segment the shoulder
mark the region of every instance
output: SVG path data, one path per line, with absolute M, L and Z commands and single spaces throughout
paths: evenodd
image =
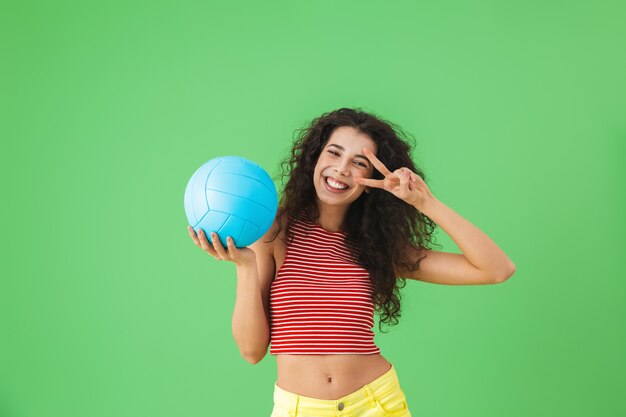
M 278 245 L 282 243 L 278 234 L 282 233 L 280 230 L 280 217 L 277 216 L 270 227 L 261 238 L 249 245 L 249 248 L 255 252 L 258 275 L 263 299 L 266 311 L 269 312 L 269 298 L 270 288 L 276 272 L 277 264 L 276 256 L 280 253 Z
M 276 245 L 280 244 L 281 239 L 287 224 L 288 214 L 283 212 L 282 214 L 277 214 L 272 224 L 262 237 L 250 245 L 250 248 L 254 250 L 258 254 L 260 253 L 272 256 L 275 251 Z

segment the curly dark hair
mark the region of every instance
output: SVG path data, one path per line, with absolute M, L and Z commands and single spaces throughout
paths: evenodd
M 395 275 L 397 270 L 416 270 L 424 256 L 415 261 L 410 260 L 407 248 L 412 247 L 419 250 L 430 248 L 436 224 L 429 218 L 410 205 L 388 192 L 373 187 L 369 193 L 363 193 L 349 206 L 344 223 L 350 248 L 358 263 L 368 271 L 373 285 L 373 302 L 376 310 L 380 315 L 379 328 L 382 332 L 382 323 L 397 324 L 400 316 L 400 289 L 406 285 L 406 279 Z M 355 127 L 360 133 L 367 134 L 377 145 L 377 158 L 391 171 L 401 167 L 407 167 L 425 180 L 423 171 L 415 167 L 410 155 L 415 142 L 408 143 L 396 132 L 405 133 L 397 126 L 361 109 L 341 108 L 324 114 L 311 121 L 308 127 L 296 130 L 299 134 L 294 143 L 290 154 L 281 163 L 282 171 L 280 175 L 283 189 L 276 217 L 280 226 L 273 241 L 286 225 L 287 244 L 293 237 L 291 231 L 291 219 L 303 216 L 315 219 L 319 217 L 319 210 L 316 203 L 313 175 L 315 166 L 322 150 L 334 130 L 341 126 Z M 384 179 L 383 175 L 375 169 L 373 179 Z M 284 213 L 288 213 L 287 224 L 283 225 Z

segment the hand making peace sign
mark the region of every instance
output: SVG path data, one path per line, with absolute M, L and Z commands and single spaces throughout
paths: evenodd
M 355 178 L 355 183 L 375 188 L 381 188 L 391 193 L 397 197 L 412 205 L 421 211 L 425 202 L 434 197 L 426 184 L 420 176 L 414 173 L 409 169 L 404 167 L 396 169 L 393 173 L 389 171 L 383 163 L 368 149 L 363 149 L 364 154 L 371 162 L 377 170 L 383 174 L 385 178 L 380 180 L 361 178 Z

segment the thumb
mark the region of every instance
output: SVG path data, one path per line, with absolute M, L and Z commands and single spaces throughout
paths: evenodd
M 410 174 L 407 170 L 402 170 L 400 173 L 399 177 L 400 181 L 400 188 L 403 189 L 407 190 L 409 189 L 408 187 L 410 178 Z

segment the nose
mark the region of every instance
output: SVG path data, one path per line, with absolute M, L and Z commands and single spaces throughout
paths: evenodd
M 349 172 L 348 168 L 349 160 L 345 159 L 338 162 L 334 169 L 336 172 L 342 174 L 343 176 L 347 176 Z

